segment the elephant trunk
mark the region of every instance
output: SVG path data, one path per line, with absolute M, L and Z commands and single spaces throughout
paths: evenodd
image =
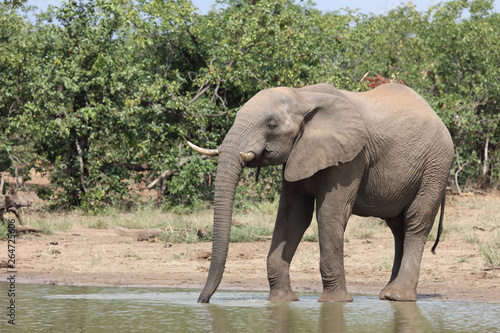
M 218 287 L 221 281 L 224 272 L 230 239 L 230 235 L 233 209 L 236 187 L 242 172 L 243 162 L 236 144 L 234 149 L 229 149 L 224 151 L 219 154 L 219 160 L 217 168 L 215 187 L 214 210 L 213 240 L 212 249 L 212 257 L 207 280 L 198 300 L 198 303 L 208 303 L 211 297 Z

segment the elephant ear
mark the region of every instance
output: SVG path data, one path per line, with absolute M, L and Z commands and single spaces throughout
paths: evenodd
M 312 106 L 309 112 L 305 115 L 300 134 L 295 141 L 294 146 L 287 162 L 284 175 L 286 180 L 292 182 L 310 177 L 320 170 L 353 160 L 361 151 L 368 140 L 368 135 L 363 117 L 352 103 L 342 96 L 318 93 L 304 92 L 304 97 Z

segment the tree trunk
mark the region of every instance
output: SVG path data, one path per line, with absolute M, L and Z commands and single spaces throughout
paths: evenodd
M 3 189 L 5 180 L 4 179 L 4 175 L 2 171 L 1 175 L 0 186 L 0 195 L 3 195 Z
M 488 154 L 489 144 L 489 137 L 486 138 L 486 139 L 484 151 L 483 171 L 483 176 L 486 176 L 489 170 Z

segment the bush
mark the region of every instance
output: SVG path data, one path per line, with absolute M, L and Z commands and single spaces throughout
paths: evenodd
M 428 101 L 448 127 L 456 145 L 454 171 L 459 183 L 479 182 L 481 186 L 490 186 L 500 178 L 500 121 L 497 103 L 500 96 L 499 50 L 500 14 L 493 12 L 493 2 L 480 0 L 442 2 L 420 13 L 410 3 L 378 16 L 367 16 L 353 12 L 321 13 L 309 4 L 296 4 L 290 0 L 252 1 L 220 1 L 219 9 L 200 16 L 190 1 L 77 0 L 64 3 L 37 15 L 33 24 L 24 16 L 22 4 L 0 6 L 0 132 L 0 170 L 26 176 L 31 168 L 50 175 L 51 185 L 37 191 L 56 208 L 80 207 L 96 212 L 132 199 L 130 187 L 170 170 L 160 190 L 169 209 L 178 205 L 203 206 L 212 200 L 216 161 L 195 157 L 185 144 L 187 139 L 211 149 L 219 146 L 234 120 L 237 110 L 259 90 L 276 86 L 299 87 L 324 81 L 343 89 L 362 91 L 384 82 L 400 82 L 413 88 Z M 260 183 L 253 182 L 254 171 L 244 173 L 237 193 L 241 204 L 275 199 L 280 191 L 281 169 L 277 167 L 262 170 Z

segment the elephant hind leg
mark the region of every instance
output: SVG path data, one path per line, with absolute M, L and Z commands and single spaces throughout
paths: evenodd
M 403 213 L 403 222 L 402 227 L 394 226 L 391 228 L 395 234 L 395 245 L 396 249 L 395 262 L 390 282 L 382 291 L 380 295 L 380 299 L 384 299 L 398 301 L 416 301 L 417 297 L 417 287 L 420 271 L 420 266 L 424 248 L 429 233 L 433 225 L 435 217 L 439 208 L 443 192 L 439 190 L 429 192 L 421 189 L 413 201 Z M 390 223 L 396 222 L 392 219 Z
M 390 228 L 393 234 L 394 238 L 394 259 L 391 277 L 389 283 L 390 284 L 397 276 L 399 272 L 403 255 L 404 245 L 404 215 L 402 214 L 394 218 L 386 219 L 386 223 Z

